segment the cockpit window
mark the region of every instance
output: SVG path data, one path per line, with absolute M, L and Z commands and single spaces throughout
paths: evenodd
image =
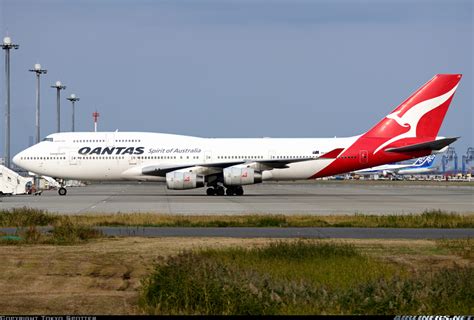
M 41 141 L 46 141 L 53 142 L 53 138 L 47 137 L 45 138 Z

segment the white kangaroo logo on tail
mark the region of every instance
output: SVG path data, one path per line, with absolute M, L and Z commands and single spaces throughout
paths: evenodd
M 440 106 L 448 100 L 454 93 L 458 85 L 456 85 L 448 92 L 440 96 L 427 100 L 421 102 L 412 107 L 400 117 L 399 115 L 400 111 L 394 112 L 386 116 L 386 118 L 395 120 L 400 126 L 405 127 L 409 127 L 408 131 L 392 138 L 387 141 L 377 148 L 374 152 L 374 154 L 384 147 L 394 142 L 405 138 L 409 138 L 416 137 L 416 132 L 418 124 L 420 120 L 424 115 Z

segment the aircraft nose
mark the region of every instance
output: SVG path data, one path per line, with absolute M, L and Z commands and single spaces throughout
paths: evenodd
M 21 161 L 21 152 L 17 154 L 13 157 L 12 161 L 15 165 L 20 166 L 21 166 L 20 161 L 21 163 L 20 159 Z

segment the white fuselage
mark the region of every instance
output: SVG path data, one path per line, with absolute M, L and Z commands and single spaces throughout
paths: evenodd
M 165 177 L 142 175 L 142 169 L 151 166 L 197 166 L 210 163 L 232 163 L 238 161 L 294 159 L 307 158 L 316 158 L 336 147 L 345 148 L 351 145 L 359 137 L 339 138 L 204 138 L 170 134 L 135 132 L 78 132 L 76 133 L 61 133 L 51 134 L 41 142 L 29 148 L 15 156 L 14 162 L 24 168 L 37 174 L 51 176 L 55 178 L 90 180 L 123 180 L 164 181 Z M 291 163 L 285 168 L 263 171 L 263 180 L 289 180 L 308 179 L 330 164 L 335 159 L 318 159 Z

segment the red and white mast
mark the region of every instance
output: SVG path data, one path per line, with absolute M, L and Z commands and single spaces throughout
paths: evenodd
M 93 112 L 92 117 L 93 115 L 94 123 L 94 132 L 97 132 L 97 127 L 98 119 L 100 115 L 97 111 L 95 112 Z

